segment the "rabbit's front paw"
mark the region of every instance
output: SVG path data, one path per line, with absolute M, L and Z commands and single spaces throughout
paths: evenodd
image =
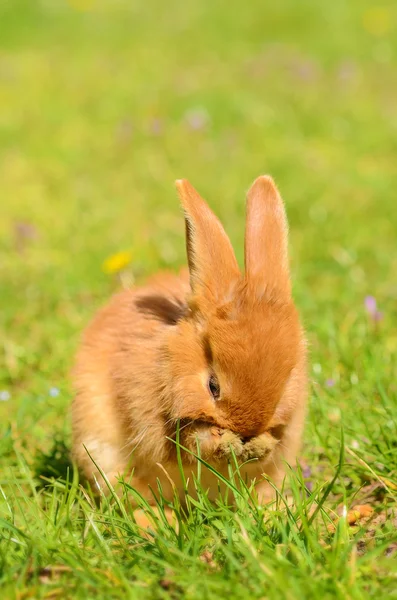
M 217 459 L 228 458 L 234 454 L 236 457 L 240 457 L 243 451 L 243 443 L 240 437 L 231 431 L 229 430 L 220 430 L 218 445 L 216 453 Z

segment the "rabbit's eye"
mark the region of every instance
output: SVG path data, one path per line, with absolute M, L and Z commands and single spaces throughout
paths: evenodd
M 215 375 L 211 374 L 208 381 L 208 387 L 210 392 L 212 396 L 215 400 L 219 398 L 220 394 L 220 388 L 219 383 Z

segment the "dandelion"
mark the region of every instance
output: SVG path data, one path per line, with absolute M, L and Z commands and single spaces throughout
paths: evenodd
M 130 263 L 132 259 L 132 253 L 129 251 L 121 251 L 117 253 L 110 256 L 103 262 L 102 267 L 103 271 L 108 274 L 113 274 L 118 273 L 126 268 Z
M 383 37 L 389 33 L 392 25 L 392 21 L 390 12 L 387 8 L 381 7 L 374 7 L 369 9 L 364 12 L 362 20 L 364 28 L 367 32 L 374 36 L 379 37 Z

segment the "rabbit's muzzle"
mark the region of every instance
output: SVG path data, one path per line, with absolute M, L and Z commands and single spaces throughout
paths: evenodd
M 225 461 L 230 460 L 234 455 L 240 463 L 253 459 L 263 460 L 269 456 L 280 441 L 267 432 L 253 437 L 243 437 L 231 431 L 203 423 L 192 424 L 192 425 L 182 438 L 181 443 L 196 456 L 199 454 L 204 460 Z M 193 461 L 196 457 L 191 454 L 190 457 Z

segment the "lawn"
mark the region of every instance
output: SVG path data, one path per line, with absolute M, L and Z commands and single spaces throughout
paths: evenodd
M 390 0 L 379 5 L 363 0 L 320 3 L 314 0 L 236 3 L 219 0 L 134 2 L 126 0 L 3 0 L 0 5 L 0 342 L 0 582 L 2 598 L 211 599 L 352 599 L 397 597 L 397 207 L 397 5 Z M 273 512 L 254 505 L 231 464 L 228 496 L 211 505 L 199 485 L 198 500 L 189 499 L 184 515 L 176 502 L 179 532 L 160 520 L 147 538 L 137 527 L 124 493 L 94 501 L 69 464 L 71 386 L 69 372 L 81 332 L 95 310 L 124 282 L 140 282 L 159 268 L 176 269 L 185 262 L 184 226 L 173 183 L 176 178 L 188 177 L 221 217 L 242 262 L 246 190 L 255 176 L 272 173 L 284 198 L 290 222 L 291 263 L 295 298 L 307 330 L 310 347 L 310 403 L 299 469 L 290 474 Z M 109 272 L 107 260 L 122 251 L 132 258 L 122 275 Z M 284 506 L 287 487 L 295 499 L 291 507 Z M 358 504 L 367 506 L 367 517 L 353 511 Z M 233 512 L 228 503 L 234 495 L 237 507 Z

